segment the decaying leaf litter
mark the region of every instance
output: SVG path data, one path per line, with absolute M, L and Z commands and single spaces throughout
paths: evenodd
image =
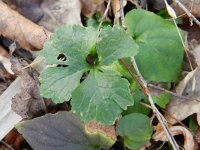
M 103 0 L 77 1 L 67 1 L 60 0 L 55 2 L 50 0 L 44 2 L 38 1 L 28 6 L 20 7 L 23 1 L 4 1 L 12 8 L 19 11 L 23 15 L 36 22 L 41 18 L 38 24 L 44 27 L 40 27 L 22 17 L 3 3 L 0 1 L 0 32 L 2 36 L 1 39 L 1 59 L 2 67 L 0 77 L 1 80 L 2 94 L 15 78 L 19 79 L 21 77 L 16 74 L 14 76 L 11 67 L 11 61 L 12 57 L 17 57 L 18 60 L 23 59 L 30 64 L 35 57 L 37 52 L 33 52 L 42 48 L 45 41 L 49 38 L 55 27 L 64 24 L 74 24 L 85 25 L 88 18 L 93 16 L 97 17 L 96 13 L 103 15 L 106 9 L 106 4 Z M 162 101 L 158 99 L 156 103 L 167 119 L 169 125 L 169 129 L 172 133 L 172 135 L 184 134 L 184 140 L 176 139 L 181 142 L 180 147 L 187 149 L 198 149 L 198 137 L 199 119 L 199 90 L 198 70 L 199 60 L 199 43 L 200 39 L 197 33 L 199 33 L 199 27 L 188 18 L 175 3 L 171 4 L 179 16 L 180 14 L 182 17 L 183 24 L 179 25 L 184 29 L 187 29 L 188 33 L 187 41 L 186 45 L 189 45 L 189 50 L 188 52 L 195 71 L 191 71 L 187 58 L 184 59 L 184 63 L 182 71 L 182 77 L 175 82 L 163 86 L 168 90 L 164 91 L 161 87 L 163 83 L 152 82 L 158 88 L 151 90 L 152 94 L 156 96 L 167 93 L 167 102 L 170 101 L 166 108 Z M 28 111 L 27 114 L 32 114 L 28 118 L 44 115 L 44 114 L 49 112 L 54 113 L 61 110 L 69 110 L 69 107 L 67 103 L 58 106 L 46 99 L 43 100 L 38 94 L 37 88 L 32 89 L 23 84 L 23 80 L 17 83 L 23 86 L 22 87 L 21 92 L 23 96 L 16 95 L 13 101 L 16 97 L 21 98 L 22 104 L 15 105 L 13 103 L 16 113 L 21 109 Z M 159 2 L 156 0 L 144 2 L 145 1 L 124 1 L 125 10 L 129 7 L 140 7 L 144 8 L 149 4 L 149 9 L 155 12 L 159 11 L 158 5 L 154 5 Z M 106 21 L 120 23 L 120 4 L 114 0 L 111 0 L 111 7 L 106 18 Z M 13 131 L 10 133 L 16 140 L 8 140 L 11 135 L 7 135 L 2 142 L 1 147 L 4 148 L 11 146 L 16 149 L 20 149 L 20 145 L 24 141 L 18 136 L 13 136 Z M 180 2 L 185 5 L 188 10 L 192 10 L 192 14 L 198 18 L 200 14 L 198 11 L 199 1 L 187 1 L 181 0 Z M 34 69 L 27 68 L 21 71 L 25 78 L 29 78 L 27 83 L 30 85 L 34 82 L 33 87 L 38 86 L 38 79 L 34 78 Z M 163 135 L 165 134 L 159 124 L 154 127 L 154 134 L 152 138 L 156 141 L 165 141 L 168 139 Z M 39 106 L 44 110 L 38 114 L 31 109 L 35 105 L 30 102 L 26 101 L 26 99 L 37 100 L 41 101 L 43 104 Z M 9 54 L 10 46 L 13 42 L 17 42 L 19 44 L 12 54 Z M 150 107 L 143 96 L 144 101 L 138 101 L 138 105 L 142 107 Z M 32 12 L 25 7 L 29 7 L 36 10 L 41 9 L 38 14 L 30 13 Z M 157 145 L 153 142 L 150 144 L 146 144 L 150 149 L 154 149 Z M 195 122 L 195 130 L 187 123 L 192 121 Z M 37 61 L 30 66 L 40 66 L 41 61 Z M 182 120 L 185 125 L 179 124 Z M 159 70 L 154 72 L 159 74 Z M 41 109 L 37 106 L 36 104 L 36 109 Z M 170 94 L 170 91 L 176 94 Z M 24 118 L 22 114 L 17 113 Z M 46 108 L 43 108 L 44 103 Z M 135 6 L 134 3 L 139 4 Z M 4 98 L 1 97 L 2 102 Z M 34 93 L 35 89 L 37 94 Z M 148 78 L 149 76 L 144 77 Z

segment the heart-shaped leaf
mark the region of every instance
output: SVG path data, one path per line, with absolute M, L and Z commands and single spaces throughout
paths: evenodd
M 146 11 L 144 10 L 139 9 L 130 11 L 126 16 L 125 20 L 127 27 L 127 33 L 133 37 L 133 38 L 139 46 L 139 53 L 135 58 L 138 66 L 144 78 L 150 81 L 161 81 L 165 82 L 176 81 L 179 77 L 181 70 L 184 50 L 182 45 L 181 40 L 176 27 L 170 22 L 151 12 Z
M 142 114 L 137 113 L 133 113 L 122 117 L 122 119 L 118 122 L 117 127 L 117 132 L 120 136 L 124 137 L 124 145 L 133 150 L 137 150 L 138 149 L 145 145 L 148 140 L 150 140 L 152 132 L 152 128 L 150 125 L 150 121 L 148 117 Z
M 79 119 L 78 117 L 71 113 L 67 112 L 60 112 L 56 114 L 48 114 L 42 117 L 36 118 L 32 120 L 28 121 L 25 121 L 17 125 L 17 129 L 24 137 L 31 146 L 33 148 L 36 150 L 96 150 L 97 148 L 89 143 L 88 139 L 85 134 L 84 127 L 82 123 Z

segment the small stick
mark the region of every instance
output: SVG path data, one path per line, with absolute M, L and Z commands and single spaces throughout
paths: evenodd
M 101 21 L 98 27 L 98 31 L 100 31 L 100 27 L 101 27 L 104 20 L 107 16 L 110 6 L 111 2 L 111 0 L 109 0 L 105 11 L 101 19 Z
M 121 21 L 123 29 L 126 30 L 127 28 L 125 23 L 124 14 L 124 10 L 122 9 L 121 8 L 123 8 L 123 0 L 119 0 L 120 6 L 121 17 Z
M 200 23 L 197 19 L 185 6 L 178 0 L 172 0 L 176 3 L 177 3 L 178 6 L 186 13 L 189 18 L 191 18 L 200 28 Z
M 167 122 L 163 116 L 156 107 L 154 103 L 153 99 L 149 90 L 147 86 L 147 84 L 140 72 L 135 61 L 135 59 L 132 55 L 131 60 L 132 66 L 133 66 L 135 70 L 138 75 L 141 82 L 141 83 L 145 89 L 147 97 L 151 106 L 153 112 L 156 116 L 160 123 L 164 131 L 174 150 L 179 150 L 179 147 L 174 138 L 171 134 L 169 130 Z
M 181 98 L 179 99 L 191 100 L 191 98 L 186 97 L 173 92 L 165 89 L 161 87 L 151 84 L 149 84 L 146 86 L 153 88 L 167 93 L 176 97 Z
M 131 59 L 131 63 L 135 70 L 139 78 L 140 82 L 140 83 L 144 89 L 145 90 L 144 93 L 147 97 L 152 108 L 153 113 L 155 114 L 161 125 L 166 135 L 174 150 L 179 150 L 179 147 L 174 138 L 171 134 L 169 130 L 167 122 L 163 116 L 156 107 L 153 101 L 153 99 L 149 90 L 147 86 L 147 84 L 145 80 L 143 78 L 139 70 L 135 61 L 135 59 L 132 55 Z M 123 4 L 123 0 L 119 0 L 120 2 L 121 19 L 123 28 L 125 29 L 123 30 L 126 30 L 126 26 L 124 25 L 123 27 L 123 24 L 125 24 L 124 19 Z
M 157 89 L 158 90 L 163 91 L 176 97 L 182 99 L 189 100 L 190 102 L 191 99 L 196 101 L 199 102 L 200 102 L 200 100 L 198 99 L 188 97 L 180 95 L 171 91 L 165 89 L 161 87 L 156 86 L 152 84 L 149 84 L 146 86 Z
M 11 147 L 13 146 L 11 146 L 5 142 L 1 140 L 0 143 L 1 143 L 5 146 L 6 146 L 8 150 L 15 150 L 15 149 Z
M 153 108 L 149 105 L 143 102 L 140 102 L 140 104 L 150 109 L 151 109 Z
M 167 110 L 162 109 L 162 111 L 163 111 L 170 117 L 175 120 L 181 125 L 190 131 L 190 129 L 180 121 L 175 117 L 166 111 Z M 151 109 L 153 108 L 149 105 L 143 102 L 140 102 L 140 104 L 150 109 Z

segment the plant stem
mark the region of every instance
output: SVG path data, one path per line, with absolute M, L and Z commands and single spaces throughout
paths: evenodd
M 134 74 L 133 72 L 132 74 L 132 72 L 128 66 L 124 59 L 121 59 L 121 61 L 124 66 L 128 71 L 131 76 L 136 83 L 140 90 L 145 94 L 145 91 L 143 91 L 144 89 L 141 85 L 137 78 Z M 145 96 L 147 96 L 146 94 Z
M 174 150 L 179 150 L 179 147 L 174 138 L 171 134 L 169 130 L 167 122 L 163 116 L 156 107 L 153 101 L 153 99 L 149 90 L 147 86 L 147 84 L 140 72 L 137 66 L 134 56 L 132 56 L 131 59 L 131 63 L 137 74 L 139 78 L 140 84 L 144 89 L 144 93 L 147 97 L 150 104 L 152 108 L 153 113 L 155 114 L 161 125 L 166 135 Z M 125 31 L 127 29 L 125 28 L 124 27 L 126 27 L 124 20 L 123 4 L 123 0 L 119 0 L 120 2 L 121 17 L 122 25 L 123 27 Z

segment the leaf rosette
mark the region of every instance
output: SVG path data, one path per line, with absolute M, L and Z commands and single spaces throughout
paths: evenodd
M 94 119 L 98 122 L 109 125 L 113 124 L 116 119 L 123 110 L 127 109 L 127 106 L 130 106 L 134 104 L 133 98 L 130 93 L 128 80 L 121 78 L 120 74 L 109 69 L 105 66 L 111 65 L 115 61 L 119 59 L 137 55 L 138 46 L 137 45 L 128 34 L 126 34 L 120 26 L 108 27 L 102 29 L 98 36 L 98 31 L 90 27 L 83 27 L 75 25 L 73 26 L 65 26 L 58 28 L 48 41 L 45 44 L 43 49 L 40 53 L 40 56 L 44 58 L 49 67 L 41 73 L 40 78 L 41 85 L 40 92 L 43 97 L 50 98 L 56 103 L 60 103 L 71 100 L 72 110 L 80 116 L 82 120 L 89 121 Z

